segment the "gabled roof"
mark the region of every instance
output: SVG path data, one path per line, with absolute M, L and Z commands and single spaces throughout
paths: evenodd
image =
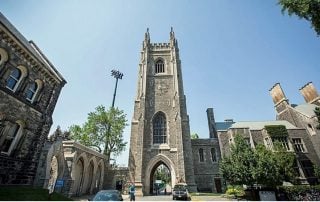
M 301 104 L 294 107 L 295 110 L 300 113 L 310 118 L 315 116 L 315 115 L 314 111 L 317 106 L 318 108 L 318 106 L 314 104 L 304 103 L 305 104 Z
M 274 120 L 272 121 L 251 121 L 237 122 L 233 124 L 232 125 L 230 128 L 248 128 L 251 130 L 261 130 L 267 125 L 283 125 L 288 129 L 299 129 L 287 121 L 283 120 Z

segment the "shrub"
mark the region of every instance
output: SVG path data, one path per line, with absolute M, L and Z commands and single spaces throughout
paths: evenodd
M 226 189 L 226 194 L 229 196 L 244 196 L 245 194 L 244 190 L 242 186 L 228 186 L 227 191 Z
M 305 200 L 312 201 L 319 201 L 320 199 L 320 185 L 314 186 L 309 186 L 299 185 L 295 185 L 297 186 L 285 187 L 280 187 L 280 191 L 281 190 L 287 195 L 288 199 L 288 200 L 295 201 L 307 201 Z

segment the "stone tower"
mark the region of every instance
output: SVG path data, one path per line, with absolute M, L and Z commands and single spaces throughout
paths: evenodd
M 173 187 L 177 182 L 185 182 L 188 184 L 190 191 L 196 191 L 196 186 L 194 180 L 193 160 L 190 135 L 189 120 L 186 107 L 186 99 L 184 94 L 182 77 L 181 64 L 179 53 L 178 44 L 173 31 L 171 27 L 170 43 L 150 43 L 150 37 L 148 29 L 143 42 L 139 67 L 136 99 L 135 97 L 134 112 L 131 128 L 130 150 L 129 157 L 129 170 L 131 182 L 136 184 L 137 195 L 147 195 L 152 194 L 153 186 L 153 175 L 156 168 L 163 163 L 169 170 L 171 175 L 171 182 Z

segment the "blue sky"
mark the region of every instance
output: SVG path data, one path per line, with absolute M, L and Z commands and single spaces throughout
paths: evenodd
M 65 78 L 68 82 L 62 91 L 53 115 L 54 123 L 51 132 L 59 125 L 65 130 L 72 124 L 83 124 L 86 120 L 88 112 L 94 111 L 95 107 L 101 104 L 111 106 L 115 80 L 109 73 L 114 67 L 124 73 L 124 77 L 119 83 L 115 105 L 126 112 L 129 125 L 124 132 L 125 140 L 129 142 L 131 121 L 133 109 L 141 47 L 145 31 L 149 27 L 152 42 L 169 42 L 170 27 L 173 26 L 179 45 L 185 92 L 190 123 L 191 132 L 196 132 L 203 138 L 209 137 L 206 114 L 206 109 L 210 107 L 214 108 L 216 121 L 222 121 L 227 118 L 232 118 L 236 121 L 248 121 L 275 120 L 275 112 L 269 90 L 276 82 L 280 82 L 289 102 L 298 104 L 304 101 L 298 89 L 311 80 L 317 89 L 320 89 L 319 73 L 320 39 L 311 28 L 309 22 L 281 14 L 281 9 L 276 0 L 262 1 L 244 0 L 240 1 L 222 0 L 193 1 L 189 0 L 165 0 L 157 1 L 143 0 L 139 1 L 105 0 L 54 0 L 32 0 L 18 1 L 2 0 L 0 10 L 27 39 L 35 41 L 39 47 Z M 127 166 L 128 149 L 116 161 Z

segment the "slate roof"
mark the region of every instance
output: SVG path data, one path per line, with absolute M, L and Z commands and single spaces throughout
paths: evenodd
M 232 125 L 230 128 L 248 128 L 251 130 L 261 130 L 267 125 L 282 125 L 286 126 L 287 129 L 299 129 L 287 121 L 283 120 L 273 120 L 271 121 L 249 121 L 237 122 L 233 124 Z
M 315 116 L 315 115 L 314 111 L 317 106 L 317 105 L 306 103 L 302 104 L 301 104 L 294 107 L 295 110 L 304 115 L 311 118 L 311 117 Z
M 226 130 L 231 127 L 231 125 L 235 123 L 236 122 L 215 122 L 216 130 L 218 131 L 221 130 L 219 131 L 223 130 Z

